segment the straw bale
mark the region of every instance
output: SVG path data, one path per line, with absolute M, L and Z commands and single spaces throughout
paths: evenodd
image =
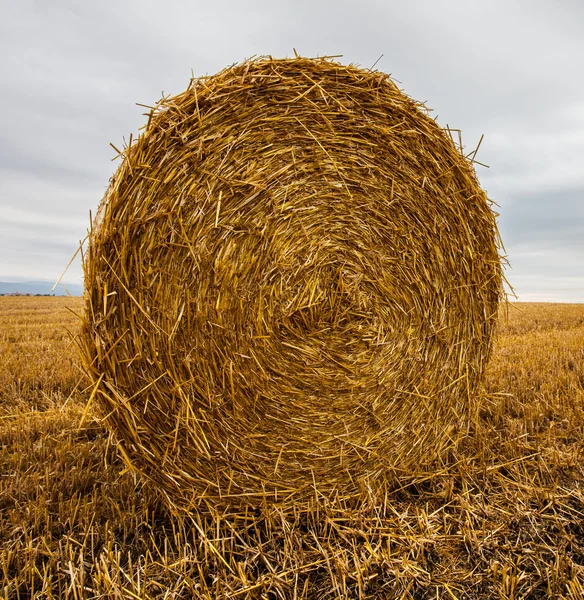
M 94 223 L 85 265 L 87 311 L 83 337 L 85 362 L 94 386 L 93 398 L 128 464 L 159 486 L 174 506 L 190 509 L 200 505 L 255 506 L 262 502 L 299 505 L 312 498 L 360 498 L 380 491 L 411 473 L 436 468 L 468 428 L 473 396 L 489 357 L 502 280 L 496 217 L 469 161 L 421 105 L 407 96 L 384 73 L 339 64 L 330 59 L 282 59 L 260 58 L 231 67 L 213 76 L 193 79 L 185 92 L 162 100 L 153 108 L 143 132 L 125 151 Z

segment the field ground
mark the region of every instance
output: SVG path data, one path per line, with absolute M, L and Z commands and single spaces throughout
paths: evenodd
M 122 467 L 113 442 L 90 410 L 84 415 L 88 392 L 82 389 L 71 333 L 76 332 L 80 300 L 57 298 L 0 298 L 0 599 L 33 598 L 139 598 L 542 598 L 584 599 L 584 305 L 520 304 L 511 306 L 502 321 L 481 399 L 481 409 L 470 443 L 447 470 L 394 491 L 386 505 L 373 512 L 349 518 L 325 507 L 314 515 L 284 518 L 243 517 L 238 528 L 201 516 L 188 518 L 172 516 L 155 492 Z

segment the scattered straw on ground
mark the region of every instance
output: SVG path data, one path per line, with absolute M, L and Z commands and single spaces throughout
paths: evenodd
M 448 470 L 395 489 L 372 511 L 343 510 L 343 506 L 316 506 L 310 513 L 258 515 L 251 510 L 234 521 L 221 521 L 208 513 L 173 516 L 154 487 L 125 469 L 107 432 L 85 406 L 90 391 L 76 390 L 70 363 L 75 357 L 63 327 L 74 330 L 76 305 L 66 298 L 0 298 L 0 549 L 0 598 L 86 600 L 113 598 L 126 600 L 213 599 L 378 600 L 453 600 L 583 599 L 584 587 L 584 305 L 524 305 L 509 311 L 509 323 L 502 323 L 485 377 L 486 392 L 470 444 Z

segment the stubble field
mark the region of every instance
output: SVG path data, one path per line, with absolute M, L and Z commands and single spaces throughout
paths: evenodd
M 171 516 L 158 494 L 122 465 L 114 444 L 87 403 L 89 395 L 76 364 L 75 334 L 82 305 L 79 299 L 0 297 L 0 598 L 139 598 L 555 598 L 584 599 L 584 305 L 516 304 L 503 311 L 493 356 L 470 434 L 447 468 L 395 490 L 382 508 L 348 517 L 327 506 L 297 518 L 251 515 L 236 528 L 203 515 Z

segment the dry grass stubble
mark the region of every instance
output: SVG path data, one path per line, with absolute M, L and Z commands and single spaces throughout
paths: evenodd
M 87 394 L 76 393 L 63 409 L 64 402 L 76 385 L 72 348 L 61 327 L 75 328 L 75 318 L 65 310 L 68 299 L 0 298 L 0 361 L 2 409 L 0 421 L 0 598 L 210 598 L 472 598 L 481 599 L 558 598 L 581 599 L 584 595 L 584 467 L 584 305 L 522 305 L 510 311 L 509 322 L 501 326 L 471 444 L 459 451 L 457 463 L 446 471 L 388 494 L 387 502 L 366 514 L 344 514 L 326 509 L 300 518 L 252 515 L 232 529 L 227 522 L 172 517 L 157 494 L 124 469 L 106 432 L 91 413 L 80 428 Z

